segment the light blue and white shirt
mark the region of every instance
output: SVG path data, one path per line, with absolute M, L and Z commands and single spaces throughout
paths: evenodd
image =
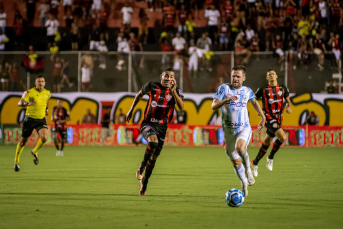
M 224 133 L 233 134 L 237 134 L 241 131 L 246 128 L 251 128 L 248 114 L 247 105 L 248 101 L 254 99 L 255 97 L 254 93 L 249 87 L 243 86 L 239 89 L 235 89 L 232 85 L 223 84 L 218 87 L 215 96 L 214 94 L 214 99 L 222 100 L 233 96 L 237 96 L 238 98 L 237 100 L 228 102 L 221 107 L 222 125 Z

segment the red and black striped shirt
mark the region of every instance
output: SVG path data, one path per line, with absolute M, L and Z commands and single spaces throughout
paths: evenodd
M 69 118 L 69 113 L 63 106 L 62 108 L 54 107 L 51 114 L 51 120 L 54 121 L 54 125 L 55 129 L 64 130 L 66 130 L 66 122 L 59 124 L 56 122 L 60 120 L 65 120 L 68 116 Z
M 262 98 L 262 108 L 265 114 L 267 120 L 276 119 L 280 124 L 283 119 L 282 114 L 282 112 L 284 107 L 285 99 L 290 96 L 289 95 L 289 90 L 286 86 L 281 84 L 282 85 L 273 86 L 265 85 L 262 87 L 258 88 L 255 94 L 256 95 L 256 99 Z
M 170 89 L 162 86 L 160 83 L 154 82 L 150 82 L 143 85 L 142 90 L 143 95 L 149 95 L 149 99 L 144 113 L 144 118 L 143 122 L 148 122 L 161 125 L 167 126 L 167 123 L 172 120 L 175 106 L 175 100 Z M 175 89 L 179 97 L 183 100 L 184 98 L 182 91 L 178 88 Z

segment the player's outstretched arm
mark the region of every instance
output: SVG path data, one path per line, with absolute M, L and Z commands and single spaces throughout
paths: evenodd
M 291 102 L 289 97 L 288 97 L 285 99 L 287 103 L 286 106 L 286 111 L 289 115 L 292 111 L 291 106 Z
M 250 100 L 255 110 L 256 110 L 260 117 L 262 117 L 262 118 L 258 126 L 258 131 L 260 131 L 265 125 L 266 118 L 259 104 L 256 99 L 255 97 L 254 99 Z
M 129 122 L 132 116 L 132 113 L 135 107 L 142 98 L 143 97 L 143 93 L 141 89 L 136 95 L 132 105 L 126 116 L 126 121 Z
M 231 96 L 233 97 L 226 98 L 222 100 L 216 99 L 213 100 L 212 106 L 211 106 L 213 110 L 216 110 L 220 108 L 225 104 L 231 101 L 234 101 L 238 98 L 235 96 Z

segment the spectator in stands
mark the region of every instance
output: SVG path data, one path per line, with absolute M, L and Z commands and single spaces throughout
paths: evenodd
M 278 56 L 278 62 L 280 65 L 280 71 L 284 71 L 284 58 L 285 60 L 284 56 L 285 56 L 283 49 L 283 40 L 282 42 L 281 37 L 280 35 L 276 35 L 276 38 L 274 43 L 273 44 L 273 48 L 275 51 L 275 52 Z
M 220 35 L 219 41 L 220 45 L 220 50 L 224 50 L 222 51 L 228 50 L 229 36 L 230 36 L 229 31 L 230 33 L 229 26 L 229 25 L 226 20 L 225 16 L 222 16 L 222 19 L 220 23 L 219 33 Z
M 126 116 L 123 112 L 121 107 L 119 110 L 119 115 L 117 115 L 116 119 L 117 117 L 117 124 L 126 124 Z
M 99 28 L 96 24 L 94 24 L 92 30 L 91 34 L 89 34 L 89 50 L 98 50 L 98 47 L 100 43 L 100 36 L 101 32 Z
M 78 23 L 73 22 L 71 25 L 70 34 L 71 32 L 71 44 L 72 50 L 78 50 L 79 39 L 80 35 L 79 32 L 79 28 L 77 24 Z
M 131 19 L 133 11 L 132 7 L 131 7 L 129 2 L 127 1 L 126 0 L 125 5 L 121 10 L 122 16 L 122 24 L 128 28 L 130 31 L 131 23 Z
M 291 16 L 289 17 L 294 17 L 292 16 L 296 15 L 296 3 L 292 0 L 286 0 L 285 4 L 284 5 L 285 9 L 286 7 L 286 15 Z
M 106 8 L 105 8 L 104 4 L 102 4 L 100 9 L 99 16 L 99 26 L 101 34 L 100 35 L 100 39 L 108 42 L 109 40 L 108 28 L 108 24 L 109 10 Z
M 81 75 L 82 91 L 85 92 L 89 92 L 90 85 L 91 79 L 91 74 L 92 70 L 91 66 L 86 63 L 83 63 L 81 70 Z
M 163 8 L 165 27 L 167 31 L 167 33 L 174 33 L 175 15 L 176 15 L 175 11 L 175 7 L 173 5 L 169 5 L 169 6 Z
M 60 83 L 62 79 L 62 71 L 63 65 L 61 61 L 60 57 L 59 57 L 54 54 L 50 56 L 50 59 L 53 65 L 53 88 L 54 92 L 60 92 Z
M 196 17 L 199 20 L 200 19 L 199 14 L 200 4 L 200 0 L 191 0 L 191 11 L 192 19 L 196 19 L 195 18 L 195 12 L 197 16 Z
M 70 69 L 69 62 L 65 60 L 62 58 L 61 57 L 62 69 L 62 79 L 60 83 L 60 87 L 63 88 L 64 86 L 64 82 L 66 82 L 69 88 L 73 87 L 74 85 L 74 83 L 71 83 L 69 79 L 69 71 Z
M 222 16 L 225 15 L 225 18 L 227 22 L 228 22 L 232 20 L 233 20 L 234 16 L 234 8 L 231 1 L 229 0 L 225 2 L 224 8 L 222 14 L 221 14 Z
M 42 0 L 38 8 L 39 18 L 40 20 L 42 32 L 45 27 L 46 22 L 48 18 L 48 14 L 50 10 L 50 3 L 49 5 L 48 0 Z
M 321 1 L 318 4 L 318 8 L 320 12 L 320 24 L 327 24 L 328 20 L 327 22 L 327 14 L 328 10 L 326 2 L 322 1 L 324 0 L 319 0 Z
M 264 28 L 266 31 L 265 39 L 266 43 L 266 51 L 269 51 L 270 49 L 270 43 L 274 43 L 275 41 L 275 30 L 277 27 L 276 23 L 275 22 L 274 18 L 271 14 L 264 22 Z
M 136 38 L 134 33 L 132 31 L 130 34 L 130 40 L 129 38 L 128 42 L 130 49 L 130 51 L 143 51 L 143 47 L 142 42 L 138 42 L 140 41 Z M 132 54 L 132 57 L 134 64 L 138 64 L 138 60 L 139 62 L 139 66 L 140 68 L 144 68 L 144 56 L 140 55 Z M 141 56 L 140 61 L 139 60 L 139 56 Z
M 245 48 L 246 43 L 247 43 L 244 37 L 244 33 L 239 33 L 237 37 L 236 36 L 235 45 L 235 50 L 236 54 L 244 54 L 245 56 L 242 61 L 242 64 L 248 64 L 251 56 L 252 55 L 250 50 Z
M 57 19 L 55 19 L 55 16 L 51 14 L 49 14 L 49 19 L 46 21 L 45 26 L 47 29 L 48 47 L 49 50 L 52 44 L 55 40 L 56 33 L 58 32 L 59 25 L 60 25 Z
M 6 37 L 6 33 L 5 35 L 1 29 L 0 30 L 0 51 L 4 51 L 5 49 L 5 42 L 6 44 L 9 40 L 7 36 Z
M 218 10 L 216 9 L 214 4 L 211 4 L 211 9 L 205 11 L 205 18 L 207 18 L 207 23 L 209 28 L 209 32 L 211 36 L 211 39 L 214 40 L 214 43 L 217 44 L 218 38 L 217 40 L 218 24 L 218 18 L 220 18 L 220 14 Z
M 305 35 L 302 35 L 300 40 L 298 44 L 298 57 L 299 61 L 303 61 L 303 62 L 305 65 L 306 69 L 308 68 L 309 64 L 309 56 L 310 46 L 308 41 Z
M 237 1 L 236 2 L 237 8 L 236 12 L 236 16 L 238 20 L 238 24 L 243 26 L 244 28 L 246 25 L 246 12 L 248 8 L 247 9 L 247 4 L 246 0 L 239 0 Z M 236 9 L 236 6 L 235 7 Z
M 305 16 L 303 15 L 302 14 L 301 19 L 298 23 L 297 27 L 299 30 L 299 35 L 301 36 L 303 35 L 308 36 L 310 33 L 310 29 L 311 27 L 309 22 Z
M 191 46 L 189 48 L 188 53 L 190 57 L 189 58 L 188 66 L 189 76 L 190 77 L 192 76 L 192 72 L 194 73 L 193 76 L 194 80 L 195 79 L 197 78 L 198 62 L 198 57 L 197 48 L 194 43 L 195 42 L 191 42 L 190 44 Z
M 51 0 L 50 3 L 50 14 L 54 15 L 55 18 L 59 17 L 58 16 L 58 9 L 60 2 L 59 4 L 59 0 Z
M 161 45 L 162 57 L 161 61 L 162 65 L 162 69 L 170 65 L 170 55 L 165 53 L 165 52 L 169 52 L 172 51 L 172 45 L 170 40 L 166 32 L 163 32 L 161 35 L 160 39 Z
M 258 0 L 256 4 L 258 5 L 256 5 L 257 15 L 257 31 L 260 32 L 263 26 L 265 17 L 266 17 L 267 13 L 266 7 L 265 6 L 263 2 L 261 1 L 263 0 Z
M 205 66 L 210 70 L 209 65 L 209 61 L 205 58 L 204 54 L 209 51 L 210 44 L 207 36 L 206 33 L 203 33 L 201 37 L 198 39 L 196 44 L 197 48 L 197 53 L 200 60 L 200 70 L 203 71 Z
M 83 7 L 82 9 L 81 2 L 78 0 L 74 0 L 73 3 L 73 8 L 74 8 L 72 12 L 72 17 L 73 15 L 74 21 L 77 25 L 79 21 L 83 16 Z
M 118 56 L 118 62 L 116 66 L 116 68 L 119 70 L 123 70 L 121 69 L 125 68 L 125 59 L 126 55 L 130 52 L 130 48 L 126 38 L 125 39 L 122 33 L 118 36 L 117 40 L 118 46 L 117 50 L 119 55 Z
M 178 32 L 176 35 L 176 37 L 172 39 L 173 50 L 175 50 L 177 54 L 181 54 L 184 53 L 185 49 L 187 49 L 186 44 L 185 38 L 181 37 L 181 33 Z
M 91 113 L 90 109 L 87 109 L 86 111 L 87 113 L 83 116 L 82 120 L 82 124 L 96 124 L 96 117 L 95 115 Z
M 334 84 L 334 80 L 330 80 L 328 84 L 328 86 L 326 86 L 326 90 L 328 94 L 335 94 L 336 90 L 336 88 Z
M 155 10 L 153 9 L 154 3 L 153 5 L 154 0 L 146 0 L 146 1 L 148 4 L 147 10 L 150 10 L 148 11 L 152 12 Z
M 15 34 L 14 41 L 14 45 L 15 45 L 17 50 L 24 50 L 24 36 L 23 38 L 24 30 L 24 23 L 23 18 L 17 18 L 13 26 L 14 34 Z
M 246 39 L 249 44 L 252 42 L 252 38 L 254 37 L 255 33 L 250 24 L 248 24 L 246 29 L 245 31 Z
M 318 66 L 320 71 L 324 70 L 324 53 L 327 53 L 324 42 L 323 41 L 320 37 L 319 33 L 317 33 L 315 38 L 311 45 L 312 45 L 312 49 L 315 55 L 316 54 L 318 56 L 319 60 Z
M 256 0 L 247 0 L 247 4 L 249 12 L 248 13 L 249 16 L 248 16 L 251 20 L 254 16 L 255 18 L 256 6 Z M 279 1 L 274 2 L 276 3 Z
M 33 26 L 33 21 L 35 14 L 36 4 L 35 6 L 36 0 L 26 0 L 26 5 L 27 21 L 29 26 Z
M 19 78 L 19 67 L 17 63 L 15 62 L 14 62 L 11 68 L 10 76 L 10 80 L 11 84 L 10 89 L 12 91 L 21 91 L 23 90 L 19 89 L 19 84 L 21 84 L 22 85 L 24 90 L 26 90 L 26 88 L 24 84 Z
M 306 120 L 306 124 L 310 125 L 314 125 L 318 126 L 319 124 L 319 116 L 316 115 L 314 111 L 311 111 L 309 116 L 308 116 Z
M 5 11 L 4 13 L 4 8 L 3 3 L 1 3 L 0 8 L 0 29 L 2 29 L 5 34 L 6 29 L 7 17 L 7 15 Z
M 100 52 L 99 55 L 99 61 L 100 63 L 99 68 L 106 69 L 106 59 L 108 51 L 108 49 L 106 45 L 104 40 L 100 41 L 100 46 L 99 44 L 98 51 Z
M 340 35 L 337 33 L 335 36 L 335 37 L 332 43 L 332 51 L 334 54 L 336 59 L 337 69 L 339 72 L 340 70 L 340 66 L 339 64 L 341 53 L 340 40 L 339 39 Z
M 86 16 L 91 16 L 91 11 L 93 3 L 93 0 L 84 0 L 80 1 L 81 3 L 81 5 L 83 10 L 83 14 Z
M 343 24 L 343 7 L 342 2 L 341 2 L 338 0 L 334 0 L 331 7 L 332 19 L 333 24 L 334 28 L 339 28 L 337 27 L 341 24 Z
M 72 0 L 63 0 L 62 4 L 64 8 L 64 19 L 66 19 L 66 16 L 68 11 L 71 12 L 72 10 Z
M 189 16 L 188 12 L 185 8 L 185 5 L 183 4 L 182 3 L 181 8 L 178 13 L 178 19 L 179 23 L 178 27 L 178 31 L 187 41 L 188 33 L 188 29 L 186 23 L 186 22 L 189 18 Z
M 258 33 L 255 33 L 253 38 L 252 38 L 250 47 L 248 48 L 252 51 L 260 51 L 260 39 Z
M 140 22 L 138 30 L 138 37 L 139 41 L 145 44 L 147 43 L 147 38 L 149 34 L 147 23 L 147 22 L 149 19 L 144 9 L 145 8 L 141 8 L 139 12 L 139 18 Z
M 92 17 L 94 18 L 98 17 L 99 12 L 101 8 L 102 2 L 102 0 L 93 0 L 93 3 L 91 8 L 92 10 Z
M 9 91 L 9 83 L 11 71 L 11 65 L 6 61 L 4 65 L 1 65 L 0 77 L 1 79 L 2 91 Z

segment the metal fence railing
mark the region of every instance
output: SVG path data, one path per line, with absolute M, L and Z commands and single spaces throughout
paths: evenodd
M 51 52 L 37 52 L 39 58 L 44 59 L 44 68 L 39 72 L 28 73 L 22 64 L 26 52 L 0 52 L 0 65 L 1 63 L 0 76 L 5 70 L 5 64 L 18 67 L 18 78 L 16 83 L 11 74 L 8 87 L 0 87 L 0 91 L 21 91 L 34 86 L 34 79 L 36 74 L 42 74 L 46 79 L 46 88 L 52 91 L 69 92 L 79 92 L 83 90 L 82 77 L 84 65 L 88 65 L 90 75 L 89 92 L 115 92 L 124 91 L 133 92 L 138 91 L 145 82 L 152 81 L 159 81 L 159 77 L 163 68 L 168 67 L 174 68 L 178 86 L 185 92 L 201 93 L 214 92 L 221 83 L 230 81 L 230 70 L 233 65 L 241 64 L 246 60 L 244 54 L 236 54 L 232 52 L 216 52 L 210 53 L 208 60 L 198 60 L 198 67 L 196 71 L 188 69 L 195 64 L 189 62 L 189 57 L 185 55 L 177 55 L 173 52 L 133 52 L 122 54 L 113 51 L 101 56 L 99 52 L 69 51 L 71 52 L 60 52 L 54 56 L 63 61 L 60 74 L 56 69 L 56 63 L 50 60 Z M 279 77 L 279 82 L 288 86 L 291 92 L 298 93 L 320 93 L 325 88 L 325 82 L 332 80 L 334 76 L 341 86 L 341 72 L 337 70 L 336 60 L 332 53 L 325 54 L 323 69 L 318 66 L 318 56 L 314 54 L 307 54 L 307 58 L 299 57 L 297 52 L 285 52 L 285 57 L 281 59 L 274 52 L 254 52 L 246 65 L 247 71 L 247 77 L 244 84 L 254 90 L 266 82 L 266 73 L 269 68 L 275 69 Z M 63 80 L 63 68 L 67 68 L 65 72 L 70 82 Z

